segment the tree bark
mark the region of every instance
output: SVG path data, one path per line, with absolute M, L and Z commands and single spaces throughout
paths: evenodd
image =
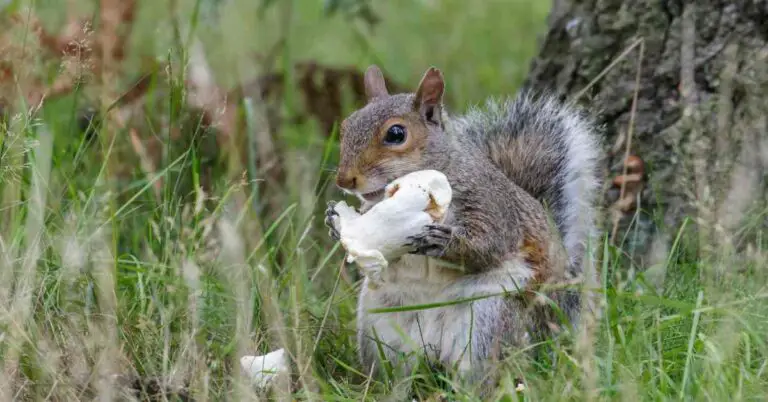
M 660 0 L 562 0 L 554 2 L 548 29 L 525 85 L 538 90 L 549 90 L 568 100 L 577 102 L 591 112 L 603 130 L 606 155 L 606 208 L 614 210 L 617 221 L 605 220 L 606 231 L 618 226 L 614 242 L 622 245 L 643 265 L 653 264 L 654 256 L 665 258 L 670 242 L 686 216 L 694 217 L 700 249 L 705 252 L 715 246 L 744 244 L 733 236 L 754 210 L 764 204 L 766 189 L 765 173 L 768 167 L 768 136 L 766 132 L 766 116 L 768 112 L 768 23 L 768 2 L 748 0 L 729 1 L 721 0 L 678 1 Z M 624 171 L 627 146 L 635 164 Z M 765 214 L 761 214 L 759 226 L 765 228 Z M 626 182 L 622 198 L 620 184 Z

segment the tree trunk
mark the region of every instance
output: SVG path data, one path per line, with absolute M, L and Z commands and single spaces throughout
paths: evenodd
M 605 221 L 605 230 L 615 233 L 614 240 L 637 258 L 636 262 L 646 266 L 654 263 L 654 256 L 665 258 L 669 244 L 686 216 L 695 217 L 700 251 L 712 251 L 712 246 L 744 244 L 733 235 L 765 200 L 766 186 L 764 178 L 768 165 L 768 137 L 766 121 L 768 112 L 768 2 L 748 0 L 729 1 L 721 0 L 677 1 L 668 0 L 556 0 L 549 21 L 549 27 L 525 85 L 555 92 L 564 99 L 578 102 L 594 115 L 604 131 L 606 162 L 606 206 L 611 213 Z M 626 171 L 624 162 L 627 149 L 632 158 Z M 757 226 L 766 227 L 763 212 Z

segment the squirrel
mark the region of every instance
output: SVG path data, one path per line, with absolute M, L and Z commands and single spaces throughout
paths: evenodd
M 357 317 L 359 357 L 365 369 L 380 374 L 382 356 L 391 363 L 399 361 L 409 373 L 415 363 L 414 356 L 426 356 L 441 365 L 455 367 L 460 378 L 479 386 L 480 395 L 489 395 L 499 380 L 491 362 L 501 360 L 504 348 L 524 347 L 537 338 L 551 334 L 557 315 L 547 303 L 530 303 L 530 294 L 543 284 L 585 280 L 585 274 L 597 281 L 588 254 L 588 244 L 596 234 L 596 216 L 601 144 L 589 119 L 582 112 L 547 95 L 524 90 L 512 100 L 489 99 L 484 108 L 475 107 L 463 116 L 449 115 L 442 102 L 446 84 L 440 69 L 429 67 L 414 93 L 389 94 L 381 70 L 373 64 L 363 74 L 367 104 L 350 114 L 340 125 L 340 157 L 335 186 L 360 199 L 362 213 L 383 199 L 385 185 L 397 178 L 417 170 L 434 169 L 446 174 L 454 195 L 443 222 L 427 225 L 421 234 L 406 239 L 410 252 L 387 266 L 388 283 L 373 290 L 363 284 L 359 296 Z M 578 322 L 582 301 L 578 289 L 546 292 L 573 326 Z M 430 309 L 373 314 L 369 310 L 439 302 L 480 296 L 490 297 Z M 325 222 L 333 239 L 339 240 L 338 215 L 332 200 L 327 207 Z

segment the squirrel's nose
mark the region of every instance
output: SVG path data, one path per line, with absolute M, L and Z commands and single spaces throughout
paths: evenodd
M 337 175 L 336 182 L 337 186 L 343 189 L 350 190 L 354 190 L 357 186 L 357 177 L 354 175 L 340 173 Z

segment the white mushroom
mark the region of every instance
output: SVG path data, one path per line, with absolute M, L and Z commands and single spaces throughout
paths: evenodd
M 387 267 L 389 261 L 399 257 L 408 252 L 406 245 L 409 236 L 413 236 L 423 232 L 425 226 L 431 223 L 442 221 L 452 196 L 452 191 L 445 175 L 437 170 L 424 170 L 411 173 L 393 181 L 385 189 L 385 198 L 362 215 L 344 202 L 339 202 L 335 208 L 338 214 L 341 243 L 348 253 L 348 262 L 356 262 L 362 271 L 376 284 L 381 282 L 380 272 Z
M 267 388 L 274 380 L 278 376 L 288 374 L 289 370 L 288 364 L 285 357 L 285 352 L 282 348 L 262 356 L 245 356 L 241 357 L 240 362 L 242 368 L 252 381 L 253 385 L 258 388 L 263 389 Z

